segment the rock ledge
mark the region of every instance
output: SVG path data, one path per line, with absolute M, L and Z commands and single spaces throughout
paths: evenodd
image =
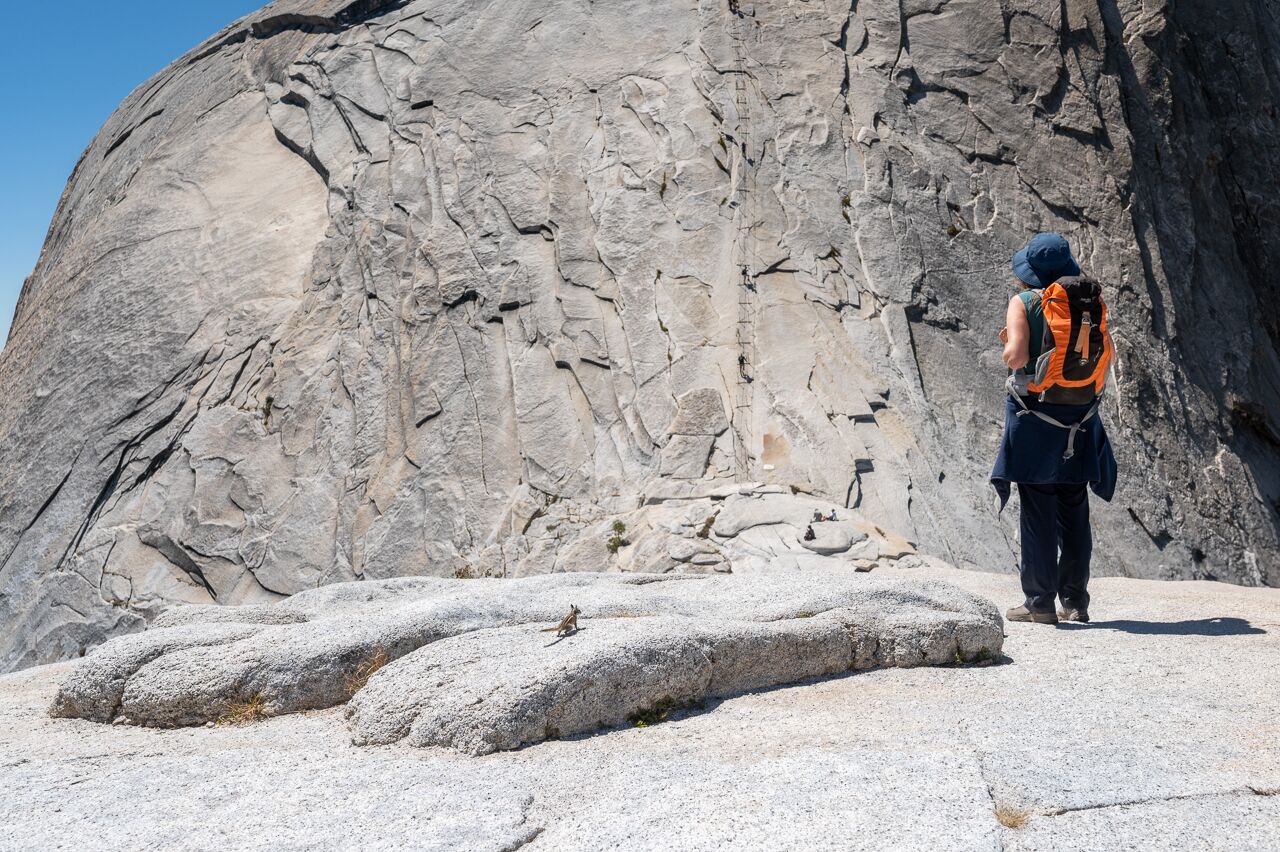
M 879 578 L 843 571 L 813 571 L 770 576 L 571 574 L 506 581 L 417 578 L 334 585 L 297 595 L 275 607 L 217 608 L 192 607 L 170 613 L 163 626 L 108 642 L 79 663 L 57 693 L 50 715 L 166 727 L 214 722 L 248 703 L 267 716 L 338 705 L 353 698 L 349 711 L 356 743 L 407 742 L 480 754 L 620 724 L 631 715 L 665 703 L 695 704 L 711 698 L 874 666 L 942 665 L 999 656 L 1003 624 L 993 604 L 943 582 Z M 580 631 L 561 637 L 543 629 L 556 623 L 572 603 L 581 608 Z

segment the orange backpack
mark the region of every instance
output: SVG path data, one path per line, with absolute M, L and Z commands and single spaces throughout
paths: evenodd
M 1044 330 L 1041 352 L 1026 388 L 1028 392 L 1038 394 L 1041 401 L 1058 404 L 1089 404 L 1102 394 L 1113 353 L 1112 343 L 1107 328 L 1107 311 L 1099 283 L 1082 275 L 1062 278 L 1046 287 L 1040 295 L 1044 319 Z
M 1069 431 L 1063 460 L 1073 458 L 1075 436 L 1098 411 L 1109 365 L 1113 356 L 1113 347 L 1107 328 L 1107 311 L 1098 282 L 1083 276 L 1063 277 L 1040 292 L 1044 323 L 1041 353 L 1037 359 L 1033 376 L 1021 376 L 1026 384 L 1019 388 L 1019 374 L 1011 373 L 1007 381 L 1008 390 L 1020 409 L 1015 415 L 1019 418 L 1031 414 L 1043 421 Z M 1022 399 L 1023 393 L 1038 394 L 1040 401 L 1054 404 L 1091 405 L 1076 423 L 1063 423 L 1043 411 L 1030 409 Z

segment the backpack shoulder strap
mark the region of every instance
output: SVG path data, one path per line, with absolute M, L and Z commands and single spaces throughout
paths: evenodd
M 1029 363 L 1022 370 L 1028 373 L 1034 373 L 1034 365 L 1043 350 L 1043 342 L 1045 326 L 1042 303 L 1043 289 L 1026 289 L 1017 295 L 1023 304 L 1029 328 Z

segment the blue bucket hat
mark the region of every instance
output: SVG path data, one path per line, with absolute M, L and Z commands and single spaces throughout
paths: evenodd
M 1071 253 L 1067 240 L 1057 233 L 1040 233 L 1033 237 L 1026 246 L 1014 254 L 1012 261 L 1012 269 L 1021 281 L 1032 287 L 1043 288 L 1063 277 L 1081 275 L 1081 270 Z

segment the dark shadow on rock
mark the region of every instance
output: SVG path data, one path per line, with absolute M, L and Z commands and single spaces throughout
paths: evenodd
M 955 669 L 976 669 L 989 668 L 1010 665 L 1015 662 L 1011 657 L 1006 654 L 1002 653 L 999 656 L 991 659 L 973 660 L 964 661 L 945 667 Z
M 1119 620 L 1085 623 L 1060 623 L 1058 628 L 1072 630 L 1108 629 L 1137 635 L 1198 636 L 1229 636 L 1259 634 L 1266 634 L 1266 630 L 1252 625 L 1245 619 L 1230 617 L 1222 617 L 1169 622 L 1151 622 L 1132 620 Z

